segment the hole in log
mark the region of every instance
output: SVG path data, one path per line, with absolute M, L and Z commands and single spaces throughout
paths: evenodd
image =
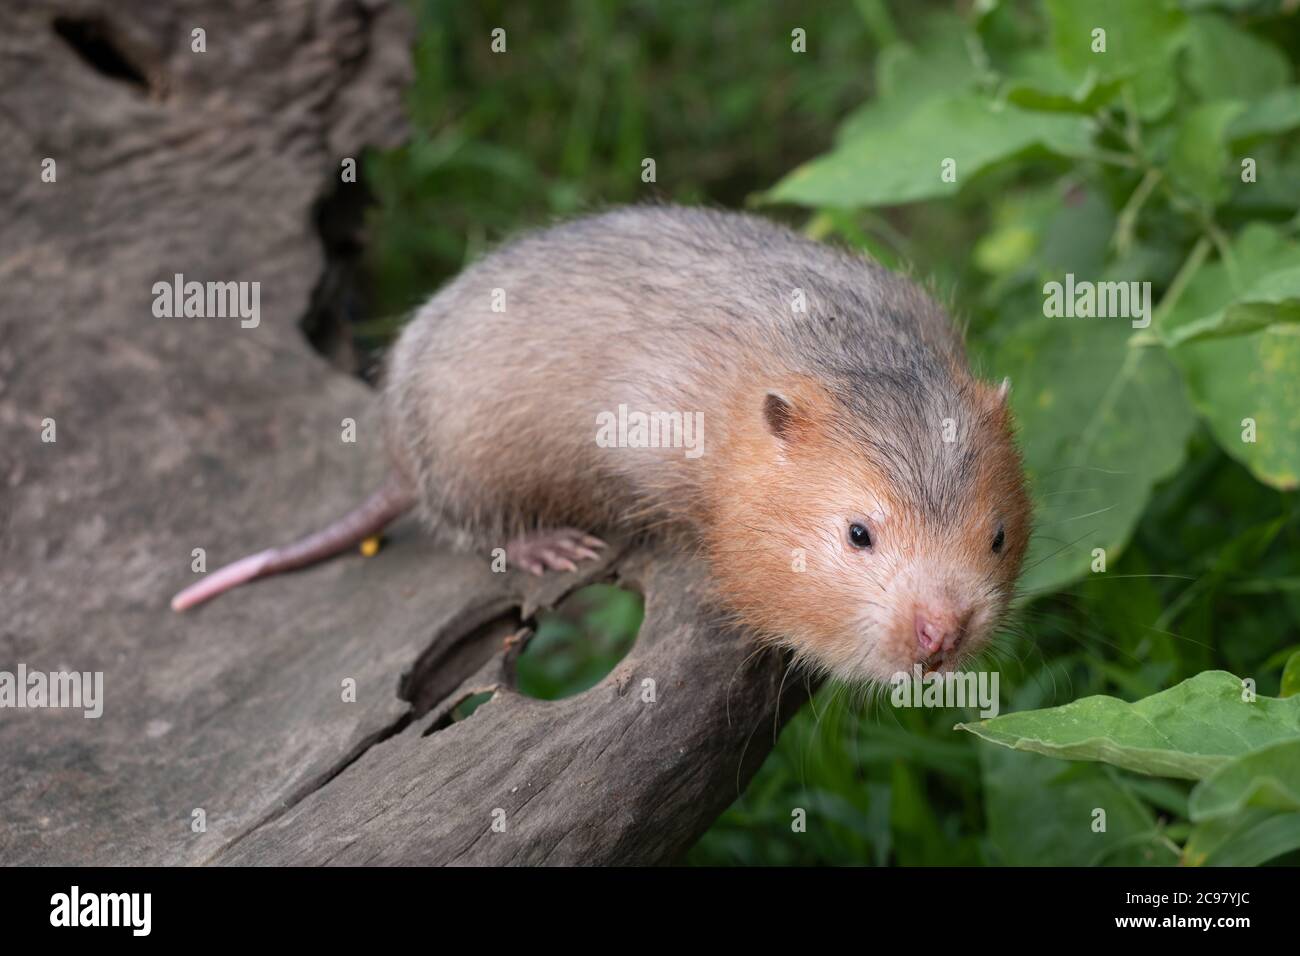
M 451 642 L 439 641 L 420 655 L 408 671 L 403 674 L 399 685 L 398 696 L 411 703 L 413 719 L 420 719 L 447 697 L 466 679 L 502 648 L 503 641 L 520 630 L 523 624 L 518 608 L 513 607 L 504 613 L 492 615 Z
M 362 263 L 365 216 L 374 199 L 365 182 L 361 157 L 355 157 L 357 164 L 357 182 L 345 182 L 337 165 L 333 190 L 318 200 L 312 215 L 325 253 L 325 269 L 313 292 L 307 312 L 299 323 L 310 345 L 342 372 L 358 376 L 373 385 L 377 382 L 384 339 L 369 339 L 365 334 L 369 316 L 369 298 Z
M 478 708 L 493 698 L 494 692 L 489 690 L 470 694 L 463 698 L 450 710 L 434 722 L 423 732 L 422 736 L 426 737 L 469 718 Z
M 495 696 L 491 690 L 471 695 L 460 702 L 451 712 L 450 716 L 453 723 L 465 720 L 472 715 L 477 708 Z
M 125 50 L 125 46 L 115 30 L 107 21 L 97 17 L 80 18 L 60 16 L 53 20 L 53 30 L 85 62 L 100 74 L 136 87 L 142 93 L 149 93 L 152 86 L 145 73 Z
M 632 648 L 644 616 L 644 599 L 635 592 L 609 584 L 596 584 L 576 591 L 554 609 L 538 615 L 535 633 L 516 662 L 516 688 L 520 694 L 539 699 L 554 700 L 575 695 L 593 686 L 606 676 Z

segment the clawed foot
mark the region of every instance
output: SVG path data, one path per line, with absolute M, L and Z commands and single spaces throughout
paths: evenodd
M 604 541 L 573 528 L 559 528 L 535 532 L 515 539 L 508 544 L 506 550 L 507 561 L 535 575 L 543 575 L 547 570 L 564 571 L 576 571 L 578 561 L 599 558 L 598 550 L 607 547 Z

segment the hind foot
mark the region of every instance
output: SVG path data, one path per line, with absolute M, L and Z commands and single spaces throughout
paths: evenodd
M 521 536 L 508 543 L 506 550 L 507 561 L 535 575 L 543 575 L 547 570 L 564 571 L 577 571 L 577 561 L 599 558 L 597 550 L 607 546 L 604 541 L 573 528 L 559 528 L 539 531 Z

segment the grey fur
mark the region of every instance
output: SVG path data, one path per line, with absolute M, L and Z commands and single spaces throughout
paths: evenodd
M 937 521 L 948 520 L 972 481 L 980 442 L 942 442 L 942 419 L 957 418 L 961 428 L 996 428 L 990 413 L 966 414 L 978 406 L 959 334 L 936 303 L 910 281 L 862 258 L 815 242 L 755 216 L 693 208 L 638 205 L 571 221 L 511 241 L 470 267 L 418 311 L 393 350 L 385 389 L 390 443 L 398 465 L 416 487 L 422 511 L 433 526 L 476 544 L 499 543 L 507 536 L 535 526 L 574 525 L 593 530 L 617 523 L 688 523 L 710 467 L 659 451 L 612 455 L 595 445 L 595 414 L 625 403 L 631 407 L 704 412 L 708 447 L 717 448 L 734 426 L 724 397 L 754 389 L 753 414 L 760 416 L 763 390 L 793 372 L 821 381 L 841 411 L 834 423 L 847 448 L 859 450 L 907 491 L 917 508 Z M 506 313 L 491 311 L 492 289 L 505 289 Z M 796 287 L 806 294 L 807 314 L 791 310 Z

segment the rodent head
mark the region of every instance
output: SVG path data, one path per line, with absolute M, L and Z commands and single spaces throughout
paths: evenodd
M 715 504 L 716 522 L 705 540 L 723 596 L 744 623 L 794 648 L 808 662 L 843 679 L 886 682 L 920 663 L 925 670 L 950 670 L 988 645 L 1010 602 L 1030 535 L 1031 509 L 1006 401 L 1006 390 L 979 383 L 963 371 L 946 379 L 878 369 L 875 375 L 896 379 L 833 389 L 809 376 L 746 395 L 748 423 L 729 450 L 731 479 Z

